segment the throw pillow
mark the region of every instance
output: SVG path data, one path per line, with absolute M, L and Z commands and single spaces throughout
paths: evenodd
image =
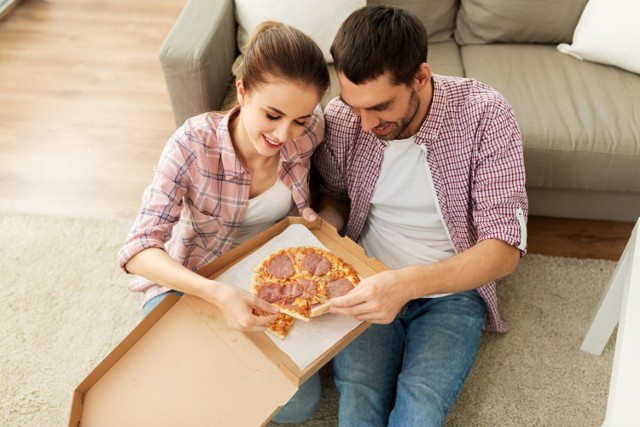
M 560 44 L 556 47 L 560 52 L 571 55 L 577 58 L 614 66 L 636 73 L 640 74 L 640 12 L 640 0 L 590 0 L 586 6 L 575 29 L 572 44 Z
M 237 38 L 238 46 L 242 49 L 255 27 L 260 23 L 266 20 L 278 21 L 296 28 L 313 38 L 319 45 L 328 63 L 333 62 L 329 50 L 338 29 L 344 20 L 355 10 L 366 5 L 366 0 L 344 0 L 329 2 L 322 0 L 235 0 L 236 21 L 238 25 Z

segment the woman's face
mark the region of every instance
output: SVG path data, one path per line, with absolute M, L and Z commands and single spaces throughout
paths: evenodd
M 283 144 L 302 135 L 306 125 L 320 100 L 320 96 L 316 88 L 282 80 L 269 80 L 267 83 L 254 87 L 249 90 L 244 89 L 241 82 L 237 82 L 237 95 L 241 108 L 239 124 L 244 128 L 239 129 L 250 143 L 250 147 L 261 155 L 269 157 L 278 153 Z

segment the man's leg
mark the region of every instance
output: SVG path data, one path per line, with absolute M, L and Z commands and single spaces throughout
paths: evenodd
M 477 292 L 473 290 L 440 298 L 429 299 L 424 305 L 408 306 L 420 300 L 410 302 L 401 316 L 407 324 L 407 334 L 402 368 L 398 377 L 396 402 L 390 417 L 389 426 L 407 427 L 416 426 L 442 426 L 450 409 L 467 377 L 475 358 L 479 344 L 481 331 L 486 315 L 486 305 Z
M 386 426 L 394 402 L 396 380 L 402 361 L 404 330 L 397 318 L 390 325 L 372 325 L 344 349 L 333 359 L 334 379 L 339 396 L 339 425 L 348 427 L 359 426 Z

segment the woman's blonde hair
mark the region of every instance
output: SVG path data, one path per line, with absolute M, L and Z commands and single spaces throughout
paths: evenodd
M 330 80 L 326 63 L 323 53 L 315 41 L 298 29 L 275 21 L 264 21 L 256 28 L 247 42 L 244 49 L 244 58 L 238 69 L 236 78 L 242 81 L 244 88 L 248 90 L 266 83 L 271 79 L 278 79 L 294 82 L 306 86 L 314 86 L 318 91 L 320 98 L 324 95 L 330 85 Z

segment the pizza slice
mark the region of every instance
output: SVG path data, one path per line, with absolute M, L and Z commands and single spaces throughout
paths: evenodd
M 292 327 L 294 322 L 294 318 L 281 312 L 274 322 L 268 324 L 266 328 L 268 332 L 269 332 L 280 339 L 284 340 Z
M 288 298 L 281 301 L 274 303 L 280 307 L 280 312 L 301 320 L 305 321 L 309 321 L 309 300 L 301 297 L 295 298 Z

